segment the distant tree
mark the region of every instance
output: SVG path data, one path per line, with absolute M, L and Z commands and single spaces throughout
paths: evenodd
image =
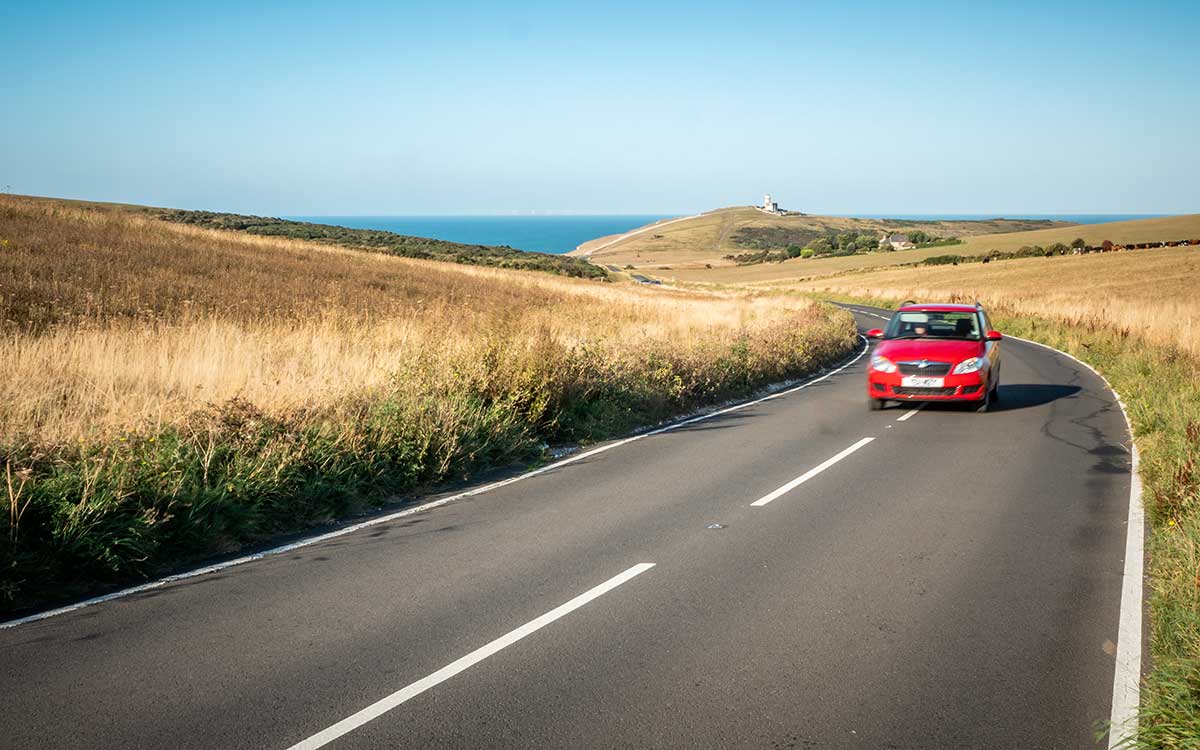
M 1084 239 L 1080 238 L 1075 238 L 1071 243 L 1071 247 L 1075 249 L 1081 249 L 1086 247 L 1086 243 Z
M 1047 249 L 1047 255 L 1066 255 L 1070 249 L 1068 246 L 1062 243 L 1055 243 L 1048 248 Z
M 1107 252 L 1113 250 L 1113 243 L 1109 240 L 1105 239 L 1101 245 L 1103 251 Z
M 823 254 L 831 252 L 833 248 L 832 244 L 828 238 L 823 237 L 819 237 L 810 242 L 808 246 L 813 249 L 816 254 Z
M 802 252 L 802 247 L 795 244 L 789 244 L 784 251 L 787 258 L 795 258 L 800 256 Z
M 815 255 L 815 251 L 813 247 L 806 247 L 801 250 L 801 258 L 811 258 Z

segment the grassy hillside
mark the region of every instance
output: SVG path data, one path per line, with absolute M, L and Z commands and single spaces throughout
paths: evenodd
M 1140 452 L 1145 505 L 1151 530 L 1147 538 L 1147 593 L 1151 634 L 1147 665 L 1151 669 L 1142 689 L 1139 748 L 1200 748 L 1200 326 L 1200 298 L 1195 288 L 1200 268 L 1200 248 L 1188 247 L 921 268 L 886 269 L 781 285 L 787 288 L 889 304 L 905 299 L 984 302 L 1001 331 L 1038 340 L 1074 354 L 1100 370 L 1125 400 Z M 1141 230 L 1126 236 L 1097 231 L 1091 235 L 1133 240 L 1142 237 Z
M 238 231 L 263 236 L 308 240 L 380 252 L 403 257 L 447 261 L 463 264 L 512 269 L 543 271 L 571 277 L 604 279 L 608 273 L 600 267 L 578 258 L 561 255 L 523 251 L 505 246 L 468 245 L 440 240 L 403 235 L 381 230 L 358 229 L 273 218 L 203 211 L 161 210 L 152 215 L 163 220 L 207 228 Z
M 472 245 L 398 234 L 379 230 L 366 230 L 264 217 L 206 211 L 194 211 L 124 204 L 21 196 L 21 200 L 50 207 L 82 209 L 98 213 L 116 213 L 146 217 L 204 228 L 243 232 L 261 236 L 299 239 L 411 258 L 438 260 L 468 265 L 538 271 L 579 278 L 606 279 L 608 275 L 604 269 L 579 259 L 562 255 L 523 251 L 505 246 Z
M 717 267 L 734 265 L 724 256 L 769 248 L 783 248 L 790 244 L 802 245 L 813 238 L 830 233 L 853 231 L 878 235 L 885 233 L 903 233 L 918 230 L 944 237 L 1026 230 L 1056 226 L 1055 222 L 998 220 L 984 221 L 927 221 L 883 220 L 801 215 L 773 216 L 749 207 L 737 207 L 718 210 L 656 227 L 610 244 L 606 241 L 602 247 L 586 244 L 575 254 L 586 254 L 594 263 L 631 264 L 648 271 L 665 265 L 673 268 L 704 269 L 705 265 Z
M 0 611 L 145 577 L 166 568 L 316 524 L 493 467 L 539 460 L 547 443 L 593 440 L 756 389 L 769 382 L 802 375 L 844 355 L 856 344 L 850 318 L 803 299 L 742 293 L 693 293 L 403 258 L 305 241 L 222 231 L 157 220 L 143 212 L 0 196 L 0 500 L 11 509 L 0 523 Z
M 802 279 L 811 279 L 849 272 L 918 263 L 930 257 L 949 254 L 968 255 L 984 255 L 993 250 L 1012 252 L 1026 246 L 1048 246 L 1057 242 L 1068 244 L 1077 237 L 1097 246 L 1107 238 L 1115 243 L 1161 241 L 1200 238 L 1200 213 L 1180 216 L 1068 227 L 1022 232 L 968 236 L 963 235 L 963 243 L 954 246 L 825 258 L 788 260 L 784 262 L 735 267 L 714 265 L 712 269 L 676 266 L 667 271 L 655 270 L 648 271 L 658 276 L 688 282 L 744 285 L 781 283 Z

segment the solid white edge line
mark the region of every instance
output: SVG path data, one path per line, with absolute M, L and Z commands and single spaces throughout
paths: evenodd
M 292 543 L 192 570 L 168 576 L 87 600 L 0 623 L 0 630 L 16 627 L 159 588 L 168 584 L 216 572 L 271 556 L 289 552 L 432 509 L 463 499 L 479 495 L 542 474 L 645 438 L 667 432 L 797 392 L 839 373 L 857 363 L 869 349 L 869 341 L 860 335 L 863 347 L 850 361 L 820 376 L 769 395 L 683 420 L 596 447 L 534 470 L 434 501 L 373 518 L 335 530 L 298 540 Z
M 874 437 L 866 437 L 789 482 L 765 496 L 751 503 L 751 507 L 762 507 L 797 487 L 853 453 L 875 439 Z
M 923 407 L 923 405 L 921 405 L 907 412 L 903 415 L 899 417 L 896 421 L 900 422 L 907 421 L 918 413 Z
M 1132 448 L 1132 469 L 1131 494 L 1128 514 L 1124 572 L 1122 578 L 1121 607 L 1113 689 L 1109 744 L 1110 750 L 1125 744 L 1137 734 L 1142 654 L 1142 621 L 1144 522 L 1144 512 L 1141 502 L 1141 481 L 1138 475 L 1139 455 L 1135 444 Z
M 1085 367 L 1103 381 L 1115 398 L 1125 420 L 1130 437 L 1131 469 L 1130 494 L 1127 517 L 1127 530 L 1118 631 L 1117 650 L 1115 659 L 1108 748 L 1112 750 L 1129 744 L 1137 734 L 1142 655 L 1142 618 L 1144 559 L 1144 509 L 1142 495 L 1142 484 L 1139 474 L 1140 459 L 1127 409 L 1120 395 L 1111 385 L 1105 376 L 1089 364 L 1068 353 L 1042 343 L 1016 336 L 1006 337 L 1044 348 L 1062 355 Z
M 1127 518 L 1127 530 L 1118 631 L 1117 651 L 1115 659 L 1108 748 L 1114 750 L 1122 745 L 1127 746 L 1137 735 L 1142 655 L 1142 622 L 1144 559 L 1144 510 L 1141 480 L 1139 474 L 1140 458 L 1127 408 L 1121 397 L 1104 375 L 1086 362 L 1069 353 L 1043 343 L 1011 335 L 1005 337 L 1040 347 L 1063 356 L 1085 367 L 1100 379 L 1113 395 L 1122 412 L 1130 439 L 1130 493 Z
M 655 566 L 655 563 L 640 563 L 531 621 L 490 642 L 431 674 L 397 691 L 298 743 L 291 746 L 288 750 L 315 750 L 373 720 L 411 699 L 568 614 Z

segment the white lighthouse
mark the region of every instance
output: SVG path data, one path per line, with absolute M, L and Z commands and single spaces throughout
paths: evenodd
M 764 195 L 763 205 L 761 206 L 761 210 L 767 213 L 775 214 L 779 214 L 780 211 L 777 203 L 773 202 L 770 193 Z

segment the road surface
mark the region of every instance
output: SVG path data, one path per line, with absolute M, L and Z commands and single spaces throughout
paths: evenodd
M 521 481 L 336 539 L 0 632 L 0 725 L 9 748 L 529 748 L 847 748 L 1093 748 L 1095 725 L 1110 715 L 1130 479 L 1126 424 L 1108 389 L 1093 373 L 1061 355 L 1006 339 L 999 410 L 984 414 L 938 407 L 866 410 L 863 359 L 808 387 L 603 451 Z M 859 314 L 863 330 L 879 322 Z

